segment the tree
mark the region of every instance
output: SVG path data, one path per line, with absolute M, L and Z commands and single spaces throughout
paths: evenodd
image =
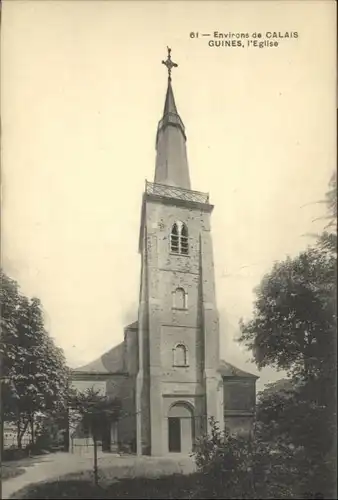
M 314 400 L 311 384 L 296 384 L 294 380 L 283 380 L 271 385 L 259 395 L 256 411 L 256 422 L 255 437 L 262 445 L 267 446 L 284 456 L 284 462 L 293 481 L 292 490 L 296 497 L 314 498 L 313 495 L 322 495 L 322 498 L 335 498 L 335 456 L 330 454 L 333 438 L 332 426 L 328 432 L 325 426 L 329 422 L 328 407 L 318 405 Z
M 68 371 L 62 350 L 56 346 L 44 327 L 43 315 L 40 301 L 35 298 L 29 299 L 20 293 L 17 283 L 8 277 L 1 270 L 1 333 L 0 352 L 2 356 L 2 405 L 5 419 L 16 422 L 18 447 L 22 447 L 22 438 L 28 427 L 31 434 L 32 441 L 34 444 L 34 422 L 36 415 L 40 412 L 55 412 L 65 405 L 66 401 L 68 382 Z
M 325 204 L 326 208 L 326 215 L 317 218 L 312 222 L 319 221 L 327 221 L 321 234 L 315 233 L 309 233 L 307 236 L 315 237 L 317 241 L 318 245 L 321 249 L 332 253 L 337 254 L 337 175 L 336 170 L 331 177 L 329 184 L 329 188 L 325 195 L 325 199 L 315 202 L 316 203 Z
M 327 209 L 327 214 L 325 218 L 328 221 L 325 227 L 324 232 L 320 235 L 319 240 L 319 244 L 322 248 L 327 250 L 331 252 L 337 252 L 337 175 L 335 171 L 330 180 L 329 186 L 329 190 L 327 192 L 323 201 L 326 205 Z
M 255 302 L 253 319 L 245 323 L 241 321 L 241 336 L 239 341 L 245 344 L 248 349 L 252 350 L 255 361 L 258 367 L 272 366 L 278 369 L 288 371 L 290 375 L 302 377 L 323 375 L 335 366 L 334 352 L 335 342 L 335 325 L 336 321 L 335 296 L 336 258 L 318 248 L 310 248 L 294 259 L 288 258 L 283 262 L 275 264 L 271 272 L 265 276 L 256 291 L 257 298 Z
M 71 413 L 70 417 L 75 425 L 80 424 L 92 436 L 94 453 L 93 461 L 94 481 L 96 485 L 99 483 L 98 471 L 97 454 L 98 442 L 102 437 L 102 431 L 112 422 L 118 420 L 120 414 L 121 406 L 119 399 L 112 399 L 106 396 L 102 396 L 97 390 L 90 388 L 83 392 L 72 390 L 69 397 L 69 408 Z
M 288 371 L 289 375 L 304 381 L 313 383 L 312 389 L 318 396 L 327 400 L 332 399 L 332 392 L 336 376 L 336 322 L 337 318 L 336 299 L 337 256 L 335 247 L 325 244 L 328 234 L 336 238 L 336 227 L 335 223 L 337 214 L 336 175 L 330 180 L 330 189 L 326 195 L 326 200 L 330 233 L 325 232 L 319 237 L 316 246 L 309 248 L 293 259 L 289 257 L 284 261 L 275 264 L 271 272 L 265 276 L 256 291 L 253 319 L 246 322 L 240 321 L 241 333 L 240 341 L 253 352 L 254 360 L 259 368 L 270 366 Z
M 337 238 L 335 222 L 337 214 L 336 179 L 334 175 L 326 199 L 329 221 L 323 233 L 318 237 L 316 245 L 301 253 L 296 257 L 287 259 L 274 265 L 272 271 L 265 276 L 257 289 L 253 318 L 247 322 L 241 321 L 241 342 L 252 351 L 254 360 L 259 368 L 271 366 L 279 370 L 286 370 L 290 378 L 291 388 L 265 391 L 261 396 L 257 406 L 258 429 L 261 439 L 279 446 L 291 446 L 298 473 L 298 483 L 301 489 L 299 493 L 304 494 L 315 491 L 325 494 L 325 498 L 331 498 L 335 486 L 334 477 L 336 457 L 335 437 L 336 433 L 336 284 L 337 259 L 336 246 Z
M 257 407 L 257 419 L 263 423 L 261 434 L 267 442 L 273 441 L 295 447 L 294 457 L 298 465 L 300 494 L 308 494 L 311 490 L 325 494 L 325 498 L 331 498 L 335 486 L 333 481 L 335 464 L 336 402 L 335 388 L 336 374 L 336 318 L 335 293 L 336 259 L 331 253 L 319 247 L 309 249 L 293 259 L 289 258 L 275 265 L 271 273 L 264 278 L 258 290 L 253 320 L 241 324 L 241 341 L 252 350 L 254 358 L 258 367 L 270 366 L 287 371 L 292 381 L 292 390 L 278 392 L 262 398 Z

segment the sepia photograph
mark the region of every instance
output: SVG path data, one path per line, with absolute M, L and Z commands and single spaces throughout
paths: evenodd
M 332 0 L 158 0 L 3 0 L 1 6 L 1 161 L 0 405 L 1 499 L 333 499 L 337 498 L 337 423 L 336 376 L 337 200 L 336 3 Z

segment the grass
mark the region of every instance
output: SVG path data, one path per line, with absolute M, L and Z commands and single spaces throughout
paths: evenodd
M 16 465 L 12 464 L 2 464 L 1 471 L 1 477 L 2 481 L 6 481 L 6 480 L 14 478 L 24 473 L 26 471 L 25 470 Z
M 111 481 L 101 475 L 100 485 L 95 487 L 92 476 L 90 478 L 91 473 L 87 472 L 88 473 L 74 474 L 55 481 L 51 481 L 29 486 L 21 490 L 12 497 L 18 499 L 54 499 L 58 498 L 63 499 L 141 499 L 186 499 L 197 498 L 198 484 L 198 478 L 197 474 L 184 475 L 180 474 L 167 475 L 156 478 L 145 477 L 116 479 Z

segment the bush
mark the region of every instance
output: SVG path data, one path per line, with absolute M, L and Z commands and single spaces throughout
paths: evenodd
M 200 440 L 197 445 L 195 453 L 195 459 L 201 478 L 202 498 L 233 499 L 266 499 L 271 498 L 290 499 L 298 497 L 293 488 L 295 482 L 294 455 L 293 450 L 287 447 L 277 446 L 273 447 L 265 442 L 260 442 L 251 436 L 239 435 L 233 435 L 228 431 L 221 432 L 216 421 L 211 419 L 211 433 Z
M 82 480 L 61 480 L 43 483 L 26 487 L 17 493 L 15 498 L 20 499 L 53 499 L 57 498 L 74 499 L 139 499 L 174 499 L 203 498 L 196 495 L 196 484 L 198 484 L 198 477 L 195 475 L 185 476 L 178 474 L 177 475 L 165 476 L 156 479 L 150 478 L 131 478 L 125 479 L 109 484 L 103 484 L 99 486 L 95 486 L 93 482 Z
M 26 456 L 39 455 L 44 455 L 49 453 L 49 450 L 46 449 L 42 447 L 37 443 L 30 443 L 25 449 L 26 453 Z
M 319 459 L 314 463 L 304 447 L 293 445 L 285 435 L 279 435 L 273 440 L 266 433 L 266 429 L 260 422 L 256 422 L 254 437 L 231 435 L 228 431 L 220 432 L 217 422 L 211 420 L 211 433 L 199 441 L 195 453 L 195 460 L 201 477 L 202 497 L 207 498 L 230 499 L 253 499 L 336 498 L 335 477 L 332 473 L 335 464 L 331 464 Z
M 239 437 L 236 438 L 226 431 L 221 433 L 216 422 L 212 419 L 211 424 L 211 434 L 204 437 L 198 441 L 194 454 L 196 463 L 198 470 L 201 475 L 201 493 L 204 498 L 255 498 L 252 480 L 252 468 L 251 457 L 248 451 L 248 443 L 245 438 Z
M 25 449 L 21 449 L 14 447 L 10 447 L 12 448 L 4 449 L 3 454 L 3 460 L 4 462 L 9 461 L 15 461 L 20 460 L 27 457 L 29 452 Z
M 36 444 L 29 444 L 24 448 L 19 449 L 15 447 L 8 448 L 3 451 L 3 458 L 2 456 L 4 462 L 18 461 L 29 457 L 33 455 L 43 455 L 47 454 L 51 451 L 43 449 Z M 60 451 L 56 449 L 52 451 Z
M 1 480 L 3 481 L 14 478 L 24 473 L 25 471 L 24 469 L 17 467 L 13 465 L 2 465 L 1 470 Z
M 54 499 L 58 498 L 73 499 L 95 499 L 100 498 L 104 499 L 106 498 L 104 489 L 96 486 L 91 482 L 87 481 L 68 480 L 70 481 L 57 481 L 40 483 L 28 486 L 17 492 L 12 498 L 21 499 Z

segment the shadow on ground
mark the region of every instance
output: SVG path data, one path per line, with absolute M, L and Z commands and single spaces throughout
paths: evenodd
M 79 482 L 87 485 L 85 489 L 90 498 L 91 486 L 93 482 L 92 470 L 93 466 L 93 459 L 91 455 L 78 457 L 68 453 L 58 453 L 40 457 L 34 457 L 20 461 L 15 464 L 26 472 L 20 476 L 4 481 L 3 488 L 4 493 L 3 498 L 27 498 L 21 494 L 33 499 L 35 494 L 39 495 L 40 488 L 50 488 L 52 483 L 56 489 L 66 482 L 68 492 L 69 485 L 76 481 L 76 486 L 80 488 Z M 135 478 L 152 479 L 164 476 L 173 475 L 191 474 L 195 469 L 193 460 L 188 457 L 157 458 L 151 457 L 121 456 L 102 454 L 98 461 L 101 488 L 106 488 L 119 479 L 135 480 Z M 51 498 L 61 498 L 55 490 Z M 49 498 L 49 496 L 44 496 L 47 492 L 42 494 L 42 498 Z M 74 498 L 83 498 L 83 491 L 79 497 L 75 496 Z M 101 489 L 97 495 L 103 494 Z M 34 491 L 32 498 L 30 491 Z M 73 498 L 71 495 L 64 498 Z M 160 498 L 168 498 L 164 496 Z
M 54 499 L 58 498 L 75 499 L 143 499 L 183 499 L 202 498 L 199 494 L 200 488 L 197 474 L 187 475 L 175 474 L 156 478 L 136 477 L 123 478 L 121 479 L 116 478 L 111 483 L 101 479 L 100 483 L 96 486 L 93 481 L 83 475 L 77 478 L 64 478 L 58 481 L 52 481 L 29 486 L 21 490 L 11 497 L 13 499 Z

